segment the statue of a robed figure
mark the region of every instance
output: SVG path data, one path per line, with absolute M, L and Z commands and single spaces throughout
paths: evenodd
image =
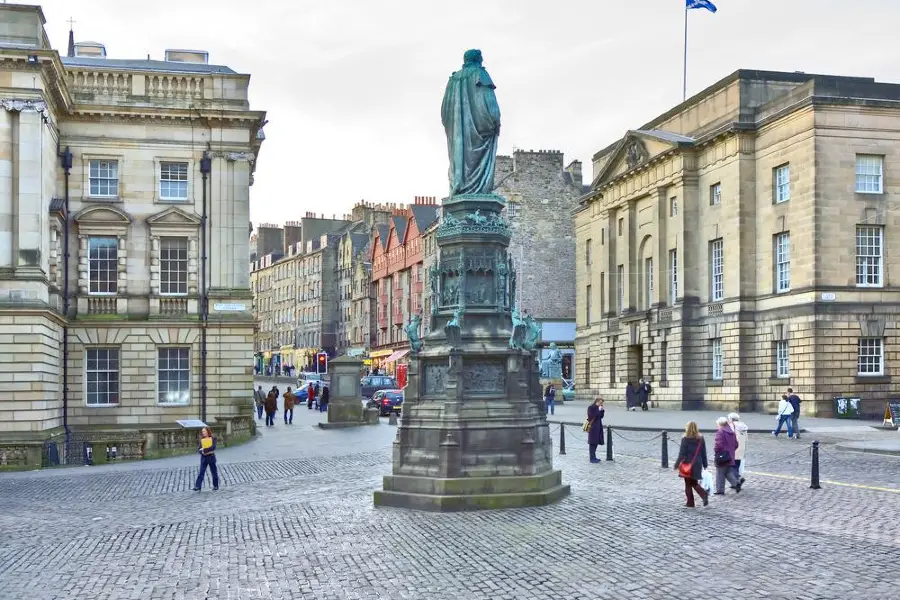
M 451 75 L 444 94 L 441 114 L 448 144 L 450 196 L 465 194 L 488 194 L 493 191 L 497 149 L 500 126 L 500 112 L 495 93 L 495 86 L 488 72 L 482 65 L 481 50 L 473 49 L 465 53 L 463 67 Z
M 426 315 L 428 334 L 418 337 L 418 322 L 407 327 L 410 348 L 407 386 L 404 391 L 403 415 L 393 447 L 392 473 L 384 478 L 383 489 L 374 493 L 375 505 L 442 511 L 521 507 L 549 504 L 569 494 L 569 486 L 562 483 L 560 471 L 553 469 L 553 450 L 534 353 L 541 326 L 528 315 L 523 318 L 515 307 L 516 271 L 507 251 L 512 231 L 503 216 L 505 199 L 493 192 L 500 119 L 493 81 L 484 68 L 480 50 L 467 50 L 462 68 L 449 77 L 442 103 L 442 118 L 449 153 L 449 197 L 442 199 L 441 220 L 435 234 L 437 252 L 429 273 L 432 308 Z

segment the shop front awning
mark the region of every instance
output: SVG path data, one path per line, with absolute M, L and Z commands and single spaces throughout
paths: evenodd
M 409 349 L 400 350 L 396 351 L 387 358 L 383 363 L 390 363 L 400 359 L 404 357 L 409 353 Z
M 370 358 L 381 358 L 391 356 L 393 353 L 393 351 L 389 349 L 385 350 L 379 350 L 370 352 Z

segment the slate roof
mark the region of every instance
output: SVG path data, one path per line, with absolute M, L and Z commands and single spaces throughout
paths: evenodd
M 368 244 L 370 239 L 368 234 L 362 233 L 351 233 L 350 238 L 352 251 L 355 253 L 365 248 Z
M 65 207 L 65 203 L 64 199 L 60 198 L 52 198 L 49 208 L 49 213 L 64 213 Z
M 63 64 L 68 67 L 84 67 L 101 68 L 105 67 L 113 69 L 130 70 L 141 70 L 165 72 L 205 74 L 237 74 L 237 72 L 225 66 L 194 63 L 187 63 L 170 61 L 148 60 L 113 59 L 89 57 L 61 57 Z
M 380 243 L 384 251 L 387 247 L 387 245 L 389 234 L 389 227 L 386 225 L 380 224 L 376 226 L 379 237 Z
M 397 234 L 398 240 L 403 241 L 405 235 L 407 224 L 407 218 L 402 216 L 393 216 L 392 220 Z
M 422 234 L 438 217 L 439 206 L 434 205 L 412 205 L 410 208 L 417 225 L 418 231 Z

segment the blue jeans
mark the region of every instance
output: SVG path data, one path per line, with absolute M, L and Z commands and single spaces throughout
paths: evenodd
M 211 455 L 201 455 L 201 467 L 195 485 L 195 489 L 200 489 L 204 480 L 207 467 L 211 471 L 213 488 L 219 488 L 219 481 L 218 472 L 216 464 L 216 458 L 214 454 Z
M 792 415 L 780 415 L 777 428 L 774 432 L 776 437 L 781 432 L 782 426 L 786 424 L 788 434 L 789 438 L 793 437 Z
M 284 412 L 284 420 L 285 424 L 292 424 L 293 414 L 293 408 L 289 408 L 291 409 L 285 409 Z
M 547 413 L 552 415 L 555 414 L 555 400 L 551 398 L 545 398 L 545 402 L 546 408 Z
M 256 408 L 257 416 L 258 419 L 262 419 L 264 407 L 262 404 L 258 404 Z

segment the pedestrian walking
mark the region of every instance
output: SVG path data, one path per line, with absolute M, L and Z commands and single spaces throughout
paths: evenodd
M 795 394 L 792 388 L 788 386 L 787 391 L 788 396 L 787 399 L 792 408 L 791 419 L 791 424 L 793 429 L 794 439 L 800 440 L 800 434 L 799 421 L 801 398 L 796 394 Z
M 257 419 L 262 419 L 263 414 L 266 395 L 262 388 L 261 384 L 254 392 L 254 398 L 256 409 Z
M 626 400 L 626 409 L 634 412 L 639 404 L 638 388 L 638 384 L 630 380 L 627 384 L 625 392 Z
M 292 422 L 296 397 L 289 385 L 283 397 L 283 405 L 284 421 L 285 425 L 292 425 Z
M 704 439 L 700 433 L 696 422 L 690 421 L 686 426 L 680 445 L 679 453 L 674 467 L 684 482 L 684 488 L 686 499 L 686 507 L 695 508 L 694 490 L 699 495 L 704 506 L 709 505 L 708 493 L 700 484 L 704 469 L 708 468 L 707 450 Z
M 637 392 L 637 399 L 643 412 L 649 410 L 649 398 L 652 388 L 648 382 L 641 378 L 638 385 Z
M 327 408 L 330 398 L 330 392 L 329 388 L 326 384 L 322 389 L 320 403 L 319 401 L 320 407 L 320 412 L 327 412 Z
M 274 426 L 274 418 L 277 411 L 277 388 L 273 387 L 268 393 L 265 401 L 266 425 L 268 427 Z
M 317 382 L 315 382 L 313 398 L 314 400 L 314 405 L 317 410 L 321 409 L 320 408 L 319 402 L 320 388 L 320 384 Z
M 555 396 L 556 394 L 555 389 L 552 383 L 548 383 L 544 391 L 544 397 L 546 413 L 551 415 L 555 415 Z
M 735 463 L 734 472 L 742 485 L 745 481 L 743 474 L 744 459 L 746 451 L 746 447 L 748 438 L 748 426 L 740 420 L 740 414 L 732 412 L 728 416 L 729 421 L 737 439 L 738 446 L 735 452 Z
M 603 419 L 605 414 L 604 403 L 602 397 L 598 395 L 592 404 L 587 408 L 587 425 L 590 463 L 598 463 L 602 462 L 596 455 L 597 446 L 604 445 L 604 438 Z
M 313 382 L 309 382 L 307 390 L 307 406 L 310 411 L 313 407 L 314 395 L 314 387 L 312 383 Z
M 216 448 L 216 439 L 208 427 L 203 427 L 200 433 L 200 444 L 198 450 L 200 454 L 201 461 L 200 470 L 194 486 L 193 491 L 201 491 L 202 485 L 207 469 L 211 471 L 213 490 L 219 490 L 219 478 L 217 469 L 215 452 Z
M 772 433 L 776 439 L 781 432 L 782 426 L 786 425 L 789 439 L 793 438 L 794 433 L 792 415 L 794 409 L 792 405 L 788 400 L 788 394 L 783 394 L 781 399 L 779 402 L 777 418 L 777 427 Z
M 741 490 L 741 484 L 734 474 L 734 455 L 738 445 L 737 438 L 726 417 L 719 417 L 716 422 L 718 428 L 714 443 L 714 455 L 716 467 L 716 490 L 715 495 L 724 495 L 724 487 L 726 480 L 730 483 L 732 487 L 738 494 Z

